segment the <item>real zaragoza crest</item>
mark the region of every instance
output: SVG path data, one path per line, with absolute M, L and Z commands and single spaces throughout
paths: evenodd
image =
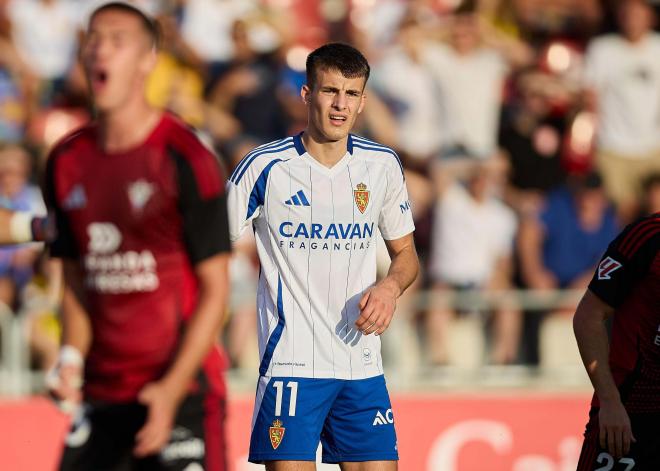
M 364 213 L 369 203 L 370 191 L 367 190 L 367 186 L 363 183 L 359 183 L 354 191 L 354 199 L 357 207 L 360 212 Z
M 269 436 L 271 444 L 273 449 L 277 449 L 281 443 L 286 429 L 282 426 L 282 422 L 278 419 L 273 422 L 273 425 L 269 429 Z

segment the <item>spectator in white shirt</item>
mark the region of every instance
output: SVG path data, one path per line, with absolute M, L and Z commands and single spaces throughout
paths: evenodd
M 431 44 L 425 50 L 425 60 L 436 79 L 440 92 L 439 105 L 442 117 L 440 129 L 444 157 L 469 157 L 485 159 L 494 155 L 497 147 L 497 136 L 503 87 L 510 66 L 521 66 L 529 63 L 532 57 L 531 51 L 527 45 L 500 32 L 468 9 L 464 10 L 459 9 L 450 20 L 446 43 Z
M 603 177 L 607 192 L 617 205 L 621 216 L 625 219 L 636 213 L 644 177 L 660 169 L 660 34 L 653 32 L 654 11 L 644 0 L 624 0 L 618 6 L 617 17 L 621 33 L 610 34 L 594 39 L 588 47 L 586 58 L 585 83 L 591 103 L 597 112 L 599 120 L 597 143 L 597 162 Z
M 474 163 L 465 186 L 455 181 L 442 192 L 436 204 L 431 246 L 429 274 L 434 286 L 434 300 L 426 317 L 426 328 L 430 361 L 436 364 L 447 363 L 447 337 L 449 325 L 455 315 L 455 310 L 444 301 L 451 290 L 473 289 L 488 292 L 511 289 L 512 250 L 518 222 L 513 211 L 493 195 L 500 181 L 496 161 Z M 491 361 L 500 364 L 514 362 L 517 356 L 521 321 L 520 312 L 509 303 L 501 302 L 494 309 L 494 334 Z

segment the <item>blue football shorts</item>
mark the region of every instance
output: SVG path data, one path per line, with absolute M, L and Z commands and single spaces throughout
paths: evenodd
M 380 376 L 358 380 L 346 380 L 288 377 L 260 377 L 257 389 L 250 446 L 249 462 L 262 463 L 266 461 L 315 461 L 319 440 L 323 448 L 322 461 L 329 463 L 398 460 L 397 443 L 392 408 L 384 377 Z

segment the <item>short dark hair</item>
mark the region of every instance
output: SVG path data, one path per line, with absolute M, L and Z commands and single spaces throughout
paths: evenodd
M 151 17 L 139 8 L 127 3 L 119 1 L 114 1 L 103 4 L 95 9 L 91 14 L 88 21 L 88 26 L 98 14 L 106 11 L 113 10 L 125 12 L 133 15 L 139 19 L 143 28 L 148 35 L 151 41 L 153 47 L 158 48 L 160 44 L 160 28 L 157 20 Z
M 365 77 L 365 82 L 369 79 L 370 67 L 367 60 L 360 51 L 353 47 L 342 43 L 328 43 L 318 48 L 310 53 L 307 58 L 306 65 L 306 74 L 307 84 L 311 89 L 315 85 L 317 70 L 338 70 L 345 78 L 354 78 Z

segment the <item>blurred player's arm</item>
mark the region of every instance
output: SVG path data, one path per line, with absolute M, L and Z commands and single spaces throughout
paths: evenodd
M 359 303 L 361 314 L 355 323 L 358 329 L 365 335 L 373 333 L 380 335 L 388 328 L 394 314 L 397 300 L 416 278 L 419 270 L 419 263 L 412 232 L 398 239 L 385 241 L 391 260 L 391 264 L 386 276 L 363 295 Z
M 61 312 L 62 333 L 60 354 L 56 365 L 47 375 L 47 385 L 50 391 L 60 402 L 65 411 L 70 412 L 82 401 L 82 384 L 84 361 L 92 341 L 92 333 L 89 315 L 84 306 L 83 289 L 83 279 L 79 263 L 72 259 L 63 259 L 61 263 L 63 286 Z M 52 265 L 55 270 L 57 265 Z
M 50 230 L 53 237 L 48 237 L 48 245 L 50 256 L 56 259 L 61 259 L 62 281 L 62 302 L 61 311 L 62 333 L 60 353 L 56 365 L 47 373 L 46 380 L 47 386 L 51 393 L 58 398 L 63 406 L 69 407 L 77 405 L 82 399 L 81 389 L 85 358 L 92 340 L 92 334 L 89 316 L 85 308 L 84 285 L 77 246 L 66 213 L 62 211 L 57 200 L 55 188 L 55 171 L 56 159 L 55 150 L 48 159 L 43 189 L 44 198 L 49 214 L 53 215 L 55 220 Z M 59 265 L 53 264 L 52 269 L 57 270 Z
M 600 404 L 599 420 L 600 424 L 600 445 L 614 456 L 620 458 L 629 452 L 631 441 L 635 441 L 632 433 L 630 420 L 621 399 L 620 394 L 611 372 L 608 361 L 609 341 L 604 322 L 613 315 L 614 309 L 588 289 L 579 304 L 574 317 L 573 324 L 575 334 L 582 359 L 599 400 Z
M 501 31 L 483 16 L 479 16 L 478 21 L 482 39 L 485 44 L 498 50 L 513 67 L 523 67 L 531 63 L 534 58 L 534 51 L 526 42 L 505 33 Z
M 148 385 L 140 392 L 139 401 L 149 407 L 148 420 L 136 436 L 136 445 L 134 449 L 135 456 L 146 456 L 157 452 L 168 440 L 178 406 L 189 390 L 189 386 L 205 356 L 218 338 L 223 319 L 228 290 L 228 254 L 219 254 L 197 265 L 195 269 L 199 283 L 199 294 L 197 309 L 187 327 L 180 349 L 172 366 L 161 380 Z
M 226 308 L 228 293 L 228 266 L 231 249 L 227 216 L 227 200 L 224 190 L 223 178 L 217 160 L 210 154 L 203 152 L 192 158 L 199 158 L 195 171 L 187 158 L 177 157 L 179 192 L 179 205 L 183 221 L 184 238 L 189 258 L 193 266 L 198 283 L 197 305 L 185 327 L 185 332 L 177 354 L 171 366 L 161 379 L 145 386 L 139 394 L 138 400 L 148 407 L 147 421 L 136 435 L 135 456 L 145 456 L 158 452 L 168 441 L 178 406 L 189 391 L 190 385 L 205 357 L 218 339 Z M 203 184 L 197 179 L 200 168 L 205 172 Z
M 543 259 L 542 252 L 543 241 L 545 237 L 545 231 L 542 223 L 539 221 L 537 216 L 526 216 L 521 223 L 517 240 L 517 244 L 519 253 L 522 279 L 527 287 L 538 290 L 545 289 L 555 289 L 558 285 L 556 278 L 545 266 Z

